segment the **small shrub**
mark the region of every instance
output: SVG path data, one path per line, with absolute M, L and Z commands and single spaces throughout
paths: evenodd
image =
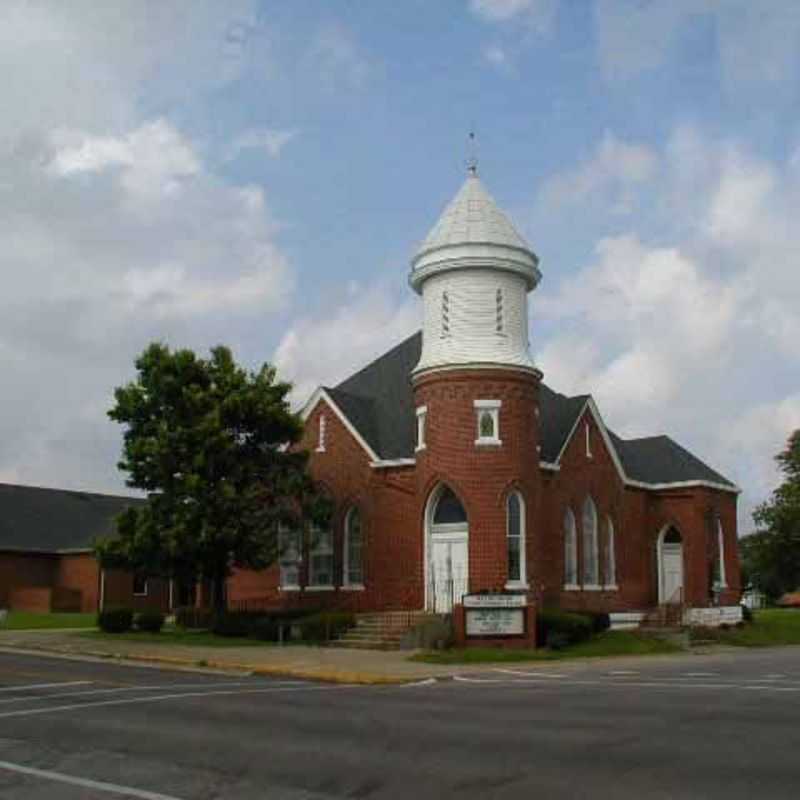
M 337 638 L 356 624 L 355 615 L 349 612 L 324 612 L 301 619 L 298 623 L 301 633 L 301 637 L 304 641 L 320 643 Z
M 143 611 L 136 616 L 135 621 L 135 626 L 139 631 L 154 633 L 159 633 L 163 627 L 165 621 L 165 617 L 163 613 L 156 611 Z
M 175 622 L 177 626 L 186 629 L 207 629 L 211 628 L 214 615 L 212 609 L 198 608 L 191 606 L 178 607 L 175 611 Z
M 133 610 L 129 608 L 116 608 L 104 610 L 98 613 L 97 620 L 98 627 L 104 632 L 109 633 L 122 633 L 128 631 L 132 628 L 134 616 Z
M 215 635 L 225 637 L 245 637 L 249 635 L 254 621 L 254 615 L 246 612 L 223 612 L 214 616 L 211 630 Z
M 274 642 L 279 641 L 280 633 L 281 621 L 273 617 L 263 617 L 253 621 L 250 626 L 249 635 L 256 640 Z
M 566 648 L 570 643 L 569 637 L 563 632 L 552 631 L 547 634 L 546 645 L 550 650 L 560 650 Z
M 610 629 L 611 623 L 609 614 L 605 612 L 581 612 L 581 615 L 589 618 L 592 625 L 592 632 L 596 634 Z
M 743 622 L 748 623 L 752 623 L 754 618 L 752 609 L 745 605 L 741 607 L 742 609 L 742 618 Z
M 544 609 L 537 616 L 537 640 L 550 646 L 551 634 L 560 634 L 565 638 L 568 644 L 572 644 L 589 639 L 593 631 L 593 624 L 588 615 L 568 612 L 556 609 Z

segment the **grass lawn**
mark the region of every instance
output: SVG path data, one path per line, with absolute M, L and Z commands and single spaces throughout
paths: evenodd
M 108 643 L 126 641 L 160 645 L 172 645 L 225 648 L 248 646 L 253 647 L 275 646 L 276 643 L 262 641 L 244 637 L 220 637 L 208 631 L 186 630 L 169 626 L 165 626 L 160 633 L 152 633 L 133 631 L 122 633 L 107 633 L 97 630 L 82 632 L 77 635 L 85 639 L 92 639 L 99 642 Z
M 0 626 L 0 630 L 32 630 L 78 628 L 93 628 L 96 624 L 96 614 L 92 613 L 39 613 L 15 611 L 10 611 L 4 625 Z
M 767 609 L 754 612 L 754 620 L 752 624 L 747 624 L 740 628 L 735 628 L 710 632 L 703 632 L 723 644 L 746 647 L 759 647 L 800 644 L 800 610 L 788 609 Z
M 558 651 L 539 649 L 468 648 L 445 651 L 432 651 L 414 655 L 410 660 L 427 663 L 442 664 L 468 664 L 498 662 L 503 663 L 529 661 L 547 662 L 578 658 L 585 658 L 630 655 L 670 654 L 683 651 L 681 647 L 674 643 L 640 635 L 630 631 L 607 631 L 589 640 Z

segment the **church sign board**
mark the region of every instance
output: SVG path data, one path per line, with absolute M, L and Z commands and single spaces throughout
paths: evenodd
M 463 600 L 465 619 L 465 633 L 467 638 L 520 637 L 525 636 L 527 599 L 523 594 L 474 594 L 465 596 Z

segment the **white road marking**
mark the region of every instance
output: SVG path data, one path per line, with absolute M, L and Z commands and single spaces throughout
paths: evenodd
M 402 684 L 398 687 L 400 688 L 415 687 L 432 685 L 437 683 L 436 678 L 428 678 L 413 682 Z
M 556 673 L 532 672 L 521 670 L 517 670 L 501 668 L 496 668 L 491 671 L 507 674 L 527 677 L 556 679 L 562 679 L 568 677 L 566 674 Z
M 608 673 L 609 676 L 631 676 L 640 674 L 639 671 L 631 670 L 615 670 Z
M 173 796 L 89 779 L 81 778 L 51 771 L 38 769 L 8 762 L 0 761 L 0 769 L 48 780 L 131 798 L 136 798 L 140 800 L 180 800 Z
M 690 672 L 674 677 L 682 678 L 686 677 L 693 678 L 699 678 L 718 677 L 719 673 L 701 672 Z
M 125 705 L 178 699 L 217 696 L 270 693 L 293 691 L 317 691 L 349 688 L 353 688 L 356 684 L 337 684 L 339 685 L 315 686 L 310 686 L 302 688 L 298 686 L 287 686 L 276 688 L 252 689 L 234 689 L 205 692 L 189 692 L 121 699 L 57 706 L 46 708 L 27 709 L 0 713 L 0 719 L 14 717 L 30 716 L 92 708 Z
M 9 698 L 0 699 L 0 704 L 7 704 L 23 702 L 42 701 L 67 697 L 78 697 L 121 692 L 144 691 L 176 690 L 224 687 L 234 687 L 252 685 L 252 681 L 246 682 L 220 682 L 201 684 L 173 684 L 129 686 L 60 693 Z M 305 681 L 279 681 L 270 685 L 303 685 Z
M 476 684 L 492 684 L 506 688 L 523 686 L 535 688 L 552 687 L 559 688 L 577 686 L 608 687 L 628 689 L 632 688 L 659 688 L 676 690 L 693 689 L 722 689 L 733 690 L 737 689 L 766 692 L 800 692 L 800 686 L 781 686 L 758 684 L 748 684 L 725 682 L 698 682 L 653 680 L 623 681 L 584 680 L 570 679 L 555 683 L 537 678 L 529 679 L 495 679 L 471 678 L 464 676 L 454 676 L 454 680 L 461 683 Z
M 92 681 L 69 681 L 71 682 L 50 683 L 15 686 L 8 686 L 0 687 L 0 692 L 26 691 L 33 690 L 51 688 L 57 688 L 82 685 L 88 685 L 92 683 Z

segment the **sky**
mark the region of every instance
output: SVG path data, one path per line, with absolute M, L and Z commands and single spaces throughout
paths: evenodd
M 592 392 L 608 425 L 625 437 L 667 433 L 741 486 L 740 534 L 753 529 L 749 514 L 779 481 L 773 458 L 800 420 L 800 4 L 789 0 L 391 0 L 320 2 L 312 0 L 132 0 L 125 2 L 6 0 L 0 5 L 0 375 L 0 481 L 111 492 L 126 490 L 117 468 L 122 430 L 106 418 L 114 387 L 134 378 L 133 360 L 153 339 L 203 352 L 222 342 L 253 369 L 269 360 L 293 383 L 298 404 L 319 384 L 334 384 L 420 327 L 421 303 L 407 285 L 409 258 L 464 179 L 468 131 L 475 130 L 480 176 L 540 257 L 543 280 L 530 299 L 532 350 L 549 386 L 566 394 Z

